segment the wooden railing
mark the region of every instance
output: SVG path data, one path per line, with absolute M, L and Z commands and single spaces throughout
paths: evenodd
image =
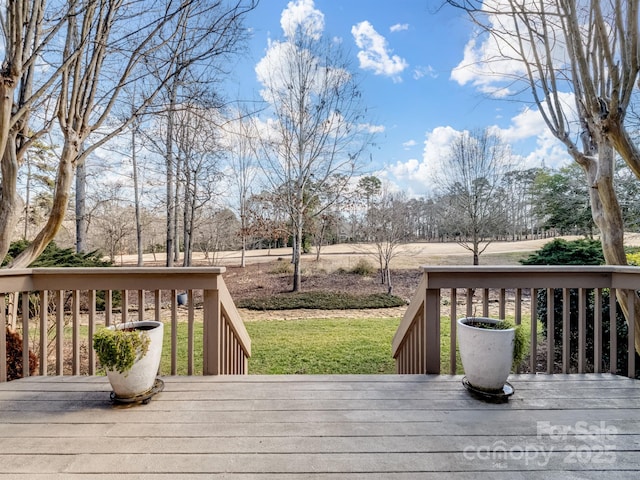
M 38 356 L 38 375 L 77 375 L 84 373 L 92 375 L 96 373 L 96 360 L 92 346 L 92 337 L 98 326 L 133 320 L 152 319 L 166 322 L 170 337 L 170 365 L 168 374 L 175 375 L 181 370 L 188 375 L 195 374 L 196 342 L 202 341 L 202 375 L 246 374 L 251 353 L 251 341 L 222 277 L 223 267 L 204 268 L 63 268 L 8 270 L 0 270 L 0 326 L 8 324 L 22 335 L 23 365 L 28 365 L 30 350 Z M 7 380 L 6 347 L 5 334 L 0 336 L 0 382 Z M 186 345 L 179 345 L 178 328 L 186 314 Z M 177 295 L 187 291 L 187 305 L 178 307 Z M 195 336 L 197 322 L 202 322 L 202 336 Z
M 640 288 L 640 268 L 634 267 L 532 266 L 510 267 L 503 266 L 489 267 L 480 266 L 470 267 L 424 266 L 422 280 L 394 337 L 392 347 L 398 373 L 419 373 L 438 374 L 443 370 L 451 374 L 459 373 L 456 351 L 456 320 L 465 316 L 490 316 L 502 319 L 511 317 L 516 325 L 525 319 L 530 322 L 530 354 L 526 368 L 529 372 L 566 373 L 603 372 L 620 373 L 619 354 L 620 348 L 627 357 L 624 372 L 632 377 L 636 372 L 634 340 L 636 321 L 628 322 L 627 345 L 618 345 L 620 324 L 617 320 L 616 289 L 629 292 L 627 306 L 631 318 L 635 318 L 636 293 Z M 538 311 L 541 305 L 546 307 L 546 339 L 540 335 Z M 448 368 L 441 368 L 441 341 L 450 348 L 448 358 L 442 361 Z M 562 338 L 555 338 L 555 322 L 560 310 Z M 449 338 L 441 337 L 441 329 L 450 329 Z M 577 318 L 577 330 L 571 326 Z

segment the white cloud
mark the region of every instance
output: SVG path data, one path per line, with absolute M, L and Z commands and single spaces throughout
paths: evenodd
M 417 142 L 414 140 L 412 139 L 402 143 L 402 145 L 406 151 L 417 145 Z
M 500 128 L 496 126 L 488 127 L 494 132 L 501 135 L 502 139 L 511 145 L 515 156 L 515 167 L 521 169 L 539 167 L 544 163 L 548 167 L 558 167 L 570 163 L 571 159 L 562 143 L 557 140 L 546 126 L 539 112 L 532 109 L 526 109 L 511 119 L 510 125 L 506 128 Z M 389 175 L 395 178 L 396 182 L 419 195 L 427 194 L 433 191 L 435 174 L 441 166 L 441 161 L 448 153 L 452 140 L 461 132 L 449 126 L 443 126 L 426 133 L 422 159 L 411 158 L 405 161 L 399 161 L 387 168 Z M 570 102 L 570 94 L 562 97 L 564 102 Z
M 351 31 L 357 46 L 360 50 L 357 55 L 360 63 L 360 68 L 373 71 L 377 75 L 382 75 L 392 78 L 394 82 L 401 82 L 400 74 L 408 67 L 408 63 L 402 58 L 397 55 L 392 55 L 392 51 L 388 47 L 386 39 L 376 31 L 368 21 L 364 21 L 352 27 Z
M 309 36 L 316 39 L 320 37 L 324 29 L 324 15 L 320 10 L 316 9 L 313 0 L 295 0 L 288 3 L 287 7 L 282 11 L 280 23 L 286 37 L 291 39 L 295 34 L 297 28 L 301 28 Z
M 386 130 L 384 125 L 374 125 L 369 123 L 359 124 L 359 128 L 368 132 L 369 133 L 373 134 L 382 133 Z
M 421 66 L 416 67 L 413 71 L 413 79 L 418 80 L 428 75 L 431 78 L 437 78 L 438 75 L 431 65 L 425 67 Z
M 400 183 L 415 184 L 412 188 L 417 192 L 416 188 L 421 188 L 417 185 L 422 184 L 423 193 L 426 193 L 433 181 L 434 174 L 437 170 L 440 163 L 440 159 L 448 153 L 449 145 L 458 133 L 454 128 L 448 126 L 444 127 L 438 127 L 426 134 L 422 160 L 412 158 L 404 162 L 397 162 L 389 167 L 389 171 Z
M 405 31 L 409 29 L 409 24 L 403 23 L 405 24 L 396 24 L 391 26 L 390 28 L 390 32 L 393 33 L 401 31 Z

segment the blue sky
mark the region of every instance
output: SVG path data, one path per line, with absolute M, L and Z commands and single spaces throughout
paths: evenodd
M 260 86 L 256 80 L 255 66 L 267 51 L 269 40 L 283 39 L 281 20 L 283 15 L 300 19 L 310 16 L 323 19 L 325 35 L 340 39 L 352 58 L 353 68 L 361 83 L 365 102 L 371 116 L 370 122 L 379 127 L 376 143 L 370 150 L 372 162 L 367 166 L 368 173 L 377 174 L 415 197 L 432 192 L 432 173 L 452 137 L 459 131 L 490 127 L 495 128 L 512 147 L 520 167 L 537 167 L 544 161 L 547 166 L 557 166 L 570 161 L 564 150 L 548 133 L 539 114 L 526 102 L 530 100 L 528 94 L 517 98 L 490 93 L 498 78 L 487 79 L 479 69 L 464 68 L 464 63 L 481 57 L 486 47 L 463 12 L 448 6 L 439 7 L 441 0 L 263 0 L 245 21 L 252 34 L 248 51 L 234 70 L 242 98 L 258 98 Z

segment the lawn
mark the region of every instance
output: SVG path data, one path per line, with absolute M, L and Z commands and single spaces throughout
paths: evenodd
M 254 374 L 395 374 L 395 363 L 391 355 L 391 341 L 401 319 L 378 318 L 346 319 L 337 319 L 315 319 L 264 321 L 247 323 L 247 329 L 252 339 L 253 354 L 249 364 L 249 372 Z
M 400 322 L 400 318 L 362 318 L 354 319 L 338 318 L 320 319 L 250 321 L 245 325 L 252 340 L 252 356 L 249 362 L 249 374 L 395 374 L 395 363 L 391 355 L 391 341 Z M 187 375 L 187 324 L 181 321 L 178 325 L 178 374 Z M 441 330 L 441 371 L 445 374 L 449 373 L 450 325 L 448 317 L 442 317 Z M 171 326 L 167 323 L 165 327 L 163 354 L 160 371 L 162 375 L 169 375 L 171 370 L 170 350 Z M 202 322 L 195 322 L 195 351 L 194 366 L 196 374 L 202 374 Z M 459 354 L 457 358 L 457 374 L 463 374 Z M 528 318 L 523 318 L 523 325 L 529 332 L 530 324 Z M 71 340 L 71 329 L 65 329 L 66 342 Z M 86 326 L 81 326 L 81 338 L 87 338 Z
M 281 320 L 250 322 L 245 324 L 252 341 L 252 356 L 249 362 L 249 374 L 368 374 L 395 373 L 395 365 L 391 355 L 391 340 L 398 326 L 400 319 L 332 319 Z M 187 323 L 178 323 L 178 374 L 186 374 L 187 357 L 186 344 Z M 165 327 L 165 335 L 161 370 L 161 374 L 166 375 L 170 374 L 170 347 L 171 329 L 169 323 Z M 198 374 L 202 372 L 202 323 L 195 323 L 195 369 Z

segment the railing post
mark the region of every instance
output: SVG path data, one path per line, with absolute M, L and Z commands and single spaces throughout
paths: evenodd
M 220 344 L 221 322 L 222 320 L 219 294 L 218 290 L 203 290 L 204 301 L 203 318 L 203 375 L 216 375 L 220 374 Z
M 627 293 L 627 305 L 629 318 L 627 322 L 628 328 L 628 361 L 627 376 L 630 378 L 635 378 L 635 306 L 636 292 L 630 289 Z
M 426 294 L 424 311 L 425 335 L 425 344 L 426 348 L 425 363 L 425 374 L 440 374 L 440 294 L 440 289 L 427 289 Z

